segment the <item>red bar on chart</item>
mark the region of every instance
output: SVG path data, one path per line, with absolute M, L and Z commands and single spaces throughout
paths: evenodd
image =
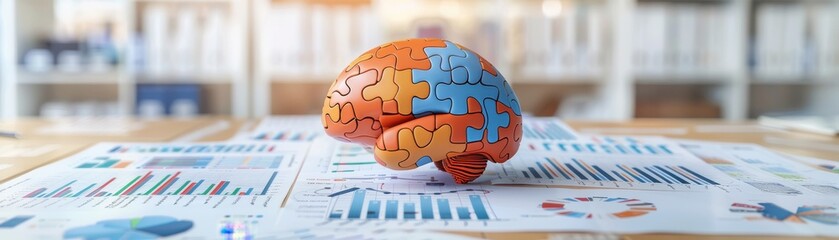
M 70 192 L 71 188 L 70 187 L 66 187 L 65 189 L 59 192 L 52 196 L 54 198 L 63 197 L 65 195 Z
M 116 179 L 114 178 L 112 178 L 99 187 L 92 192 L 85 196 L 88 197 L 94 196 L 108 185 Z
M 120 195 L 126 195 L 135 191 L 141 184 L 145 183 L 151 174 L 153 172 L 149 171 L 138 181 L 128 189 Z
M 163 185 L 159 186 L 160 187 L 151 194 L 155 195 L 160 195 L 163 191 L 165 189 L 175 180 L 180 173 L 181 172 L 176 172 L 173 176 L 166 181 Z
M 46 191 L 46 188 L 40 188 L 24 196 L 24 198 L 30 198 L 34 197 L 43 192 Z
M 217 195 L 217 194 L 222 187 L 223 186 L 225 185 L 226 181 L 220 181 L 217 185 L 212 191 L 210 194 L 211 195 Z
M 189 184 L 180 194 L 181 195 L 187 195 L 191 190 L 191 189 L 195 187 L 196 183 L 197 182 L 193 182 Z

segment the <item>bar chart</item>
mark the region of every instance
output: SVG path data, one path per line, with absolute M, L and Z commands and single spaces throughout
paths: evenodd
M 577 139 L 577 134 L 569 127 L 562 122 L 556 119 L 546 118 L 525 118 L 523 126 L 523 135 L 525 139 L 548 140 L 573 140 Z
M 355 144 L 342 143 L 335 150 L 332 155 L 328 168 L 328 172 L 333 173 L 352 173 L 363 172 L 366 170 L 370 170 L 378 168 L 378 164 L 374 158 L 373 154 L 364 149 L 362 146 Z
M 571 163 L 564 163 L 560 162 L 555 158 L 546 158 L 527 168 L 527 170 L 521 170 L 521 174 L 524 178 L 541 179 L 563 179 L 581 181 L 590 180 L 599 181 L 653 183 L 684 184 L 709 185 L 718 185 L 720 184 L 691 169 L 680 165 L 661 165 L 639 166 L 629 166 L 625 164 L 603 165 L 586 163 L 588 161 L 571 158 Z
M 146 169 L 276 169 L 281 167 L 286 157 L 283 154 L 278 156 L 168 156 L 154 157 L 142 164 L 139 168 Z
M 391 220 L 414 221 L 432 220 L 455 221 L 484 221 L 496 219 L 485 196 L 490 192 L 477 188 L 456 188 L 430 187 L 426 186 L 420 189 L 402 192 L 392 189 L 388 190 L 360 187 L 350 187 L 336 190 L 326 196 L 330 201 L 330 207 L 326 218 L 330 220 Z
M 253 140 L 270 141 L 311 141 L 318 137 L 322 135 L 322 130 L 314 131 L 285 130 L 283 131 L 268 131 L 255 133 L 251 139 Z
M 569 142 L 557 142 L 546 141 L 542 142 L 532 142 L 526 143 L 526 147 L 532 150 L 541 151 L 550 151 L 562 153 L 585 154 L 629 155 L 667 156 L 675 154 L 671 146 L 664 144 L 647 143 L 631 142 L 627 143 L 613 142 L 585 142 L 581 141 Z
M 88 172 L 80 173 L 76 171 L 35 182 L 22 187 L 17 194 L 8 194 L 6 198 L 0 200 L 0 208 L 9 207 L 35 207 L 52 208 L 71 205 L 78 208 L 97 207 L 91 199 L 99 199 L 103 201 L 124 202 L 120 199 L 143 197 L 146 201 L 129 201 L 129 206 L 141 206 L 152 203 L 157 205 L 169 203 L 183 207 L 188 205 L 179 204 L 176 198 L 189 197 L 203 197 L 208 201 L 195 201 L 193 205 L 208 205 L 214 203 L 208 200 L 212 197 L 236 197 L 269 198 L 279 191 L 279 186 L 285 184 L 280 180 L 282 172 L 267 170 L 252 170 L 246 176 L 232 174 L 228 171 L 220 171 L 204 170 L 200 171 L 142 170 L 124 170 L 119 172 L 110 171 L 104 172 Z M 99 208 L 109 204 L 99 204 Z
M 258 126 L 245 134 L 237 137 L 243 139 L 261 141 L 290 142 L 307 142 L 312 141 L 320 137 L 325 135 L 323 129 L 319 116 L 271 116 L 263 119 Z
M 245 144 L 239 143 L 215 143 L 211 144 L 142 144 L 120 145 L 111 146 L 105 153 L 112 154 L 137 153 L 272 153 L 279 149 L 275 144 L 267 143 L 249 143 Z
M 88 161 L 86 161 L 76 166 L 76 168 L 125 168 L 130 165 L 134 161 L 117 158 L 106 156 L 102 156 L 100 157 L 96 157 Z
M 166 173 L 149 171 L 144 174 L 135 176 L 125 184 L 110 184 L 116 181 L 120 182 L 116 176 L 104 181 L 87 185 L 82 184 L 77 180 L 70 180 L 59 187 L 54 188 L 46 187 L 41 187 L 23 196 L 23 198 L 60 198 L 95 197 L 145 195 L 266 195 L 278 172 L 274 171 L 263 186 L 248 186 L 231 182 L 230 180 L 210 181 L 206 179 L 193 179 L 181 176 L 182 172 Z
M 696 163 L 689 161 L 678 161 L 674 158 L 653 158 L 586 156 L 543 153 L 541 154 L 524 154 L 515 159 L 504 164 L 496 165 L 497 178 L 491 180 L 495 184 L 525 184 L 616 188 L 658 190 L 694 190 L 701 191 L 715 189 L 721 189 L 725 191 L 741 191 L 743 187 L 733 186 L 737 181 L 706 164 Z

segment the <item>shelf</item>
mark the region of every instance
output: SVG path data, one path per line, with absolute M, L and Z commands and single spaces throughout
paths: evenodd
M 229 84 L 233 82 L 233 78 L 232 74 L 218 73 L 220 74 L 204 73 L 135 73 L 136 83 L 141 84 Z
M 665 73 L 661 74 L 634 74 L 634 82 L 637 84 L 662 84 L 666 85 L 670 84 L 675 85 L 685 84 L 690 85 L 690 84 L 709 85 L 730 83 L 732 78 L 726 74 L 711 74 L 707 73 L 699 74 L 671 73 Z
M 581 85 L 600 84 L 603 82 L 598 78 L 554 78 L 550 79 L 538 78 L 507 78 L 508 82 L 513 85 L 520 84 L 546 84 L 569 85 Z
M 26 70 L 19 70 L 18 77 L 18 84 L 119 84 L 120 74 L 121 74 L 120 70 L 113 70 L 102 72 L 61 72 L 57 71 L 43 72 L 30 72 Z
M 140 2 L 161 3 L 227 3 L 231 1 L 229 0 L 135 0 L 133 1 Z
M 835 84 L 839 85 L 839 74 L 834 76 L 752 76 L 749 84 L 758 85 L 830 85 Z
M 268 76 L 269 82 L 288 83 L 329 83 L 335 80 L 338 74 L 338 73 L 333 74 L 321 73 L 316 73 L 314 74 L 272 74 Z

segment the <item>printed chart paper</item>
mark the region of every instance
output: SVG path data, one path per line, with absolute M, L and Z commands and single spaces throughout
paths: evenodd
M 19 177 L 0 186 L 0 207 L 3 211 L 15 209 L 46 210 L 72 210 L 111 211 L 115 209 L 191 211 L 201 211 L 231 209 L 258 211 L 274 211 L 280 206 L 295 178 L 306 150 L 306 144 L 277 143 L 230 142 L 224 143 L 156 144 L 140 143 L 107 143 L 99 144 L 85 151 Z
M 560 142 L 548 141 L 533 141 L 524 143 L 519 153 L 511 160 L 503 164 L 490 165 L 496 176 L 491 180 L 495 184 L 520 184 L 631 189 L 691 191 L 709 191 L 740 192 L 752 189 L 709 166 L 674 142 L 658 137 L 606 136 L 585 136 L 577 140 Z
M 84 211 L 62 211 L 58 212 L 32 211 L 3 211 L 0 215 L 0 234 L 9 239 L 152 239 L 163 238 L 186 239 L 229 239 L 233 237 L 258 236 L 263 235 L 276 222 L 276 214 L 242 211 L 234 209 L 218 212 L 192 211 L 162 211 L 158 209 L 141 210 L 121 210 L 101 211 L 94 214 Z
M 556 118 L 528 117 L 527 116 L 523 118 L 523 138 L 526 140 L 549 140 L 554 141 L 575 140 L 580 136 L 569 126 L 560 120 Z
M 786 156 L 775 153 L 765 148 L 752 144 L 717 143 L 697 141 L 679 140 L 682 146 L 700 158 L 709 165 L 730 176 L 762 192 L 787 195 L 838 196 L 839 196 L 839 175 L 817 169 L 795 161 Z
M 365 229 L 375 228 L 493 232 L 526 231 L 589 231 L 623 233 L 659 232 L 709 234 L 756 234 L 808 236 L 839 236 L 837 213 L 839 198 L 831 197 L 812 198 L 804 196 L 788 196 L 775 194 L 716 191 L 644 191 L 621 189 L 571 189 L 534 185 L 505 186 L 493 185 L 499 172 L 492 171 L 471 184 L 454 184 L 448 174 L 432 167 L 406 171 L 389 170 L 372 163 L 372 155 L 353 144 L 322 143 L 322 149 L 316 141 L 279 218 L 276 228 L 283 231 L 298 229 L 340 229 L 344 228 Z M 709 180 L 725 179 L 729 176 L 710 168 Z M 665 148 L 676 154 L 686 154 L 685 150 L 668 144 Z M 658 141 L 646 140 L 645 142 L 659 147 Z M 696 158 L 692 161 L 699 165 L 708 165 Z M 674 163 L 683 164 L 688 161 L 673 159 Z M 639 145 L 638 150 L 645 154 L 645 146 Z M 740 208 L 741 204 L 746 204 L 749 212 Z M 661 147 L 652 151 L 664 152 Z M 736 183 L 736 178 L 727 180 Z
M 395 176 L 397 180 L 330 178 L 315 178 L 299 179 L 279 220 L 278 228 L 366 228 L 423 229 L 465 231 L 590 231 L 624 233 L 658 232 L 716 234 L 756 234 L 813 236 L 818 235 L 839 236 L 836 211 L 839 202 L 838 198 L 805 198 L 760 194 L 748 196 L 727 194 L 709 194 L 705 192 L 673 192 L 597 189 L 565 189 L 541 187 L 506 187 L 482 184 L 455 184 L 440 176 L 412 174 Z
M 839 162 L 809 157 L 803 156 L 790 156 L 798 161 L 818 170 L 838 175 L 839 177 Z
M 275 116 L 267 117 L 261 120 L 259 125 L 252 130 L 241 133 L 234 137 L 234 140 L 276 141 L 311 141 L 325 135 L 322 124 L 322 121 L 319 115 L 302 115 L 300 116 Z

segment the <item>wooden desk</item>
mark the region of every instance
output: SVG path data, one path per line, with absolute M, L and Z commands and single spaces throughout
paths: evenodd
M 570 125 L 579 131 L 604 134 L 627 135 L 659 135 L 675 138 L 716 141 L 751 143 L 759 144 L 779 152 L 839 161 L 839 138 L 803 133 L 760 128 L 753 122 L 726 122 L 714 120 L 640 119 L 627 122 L 569 122 Z M 143 123 L 148 129 L 132 133 L 125 136 L 46 136 L 33 132 L 46 121 L 34 119 L 17 121 L 11 124 L 7 122 L 0 123 L 0 129 L 21 131 L 23 135 L 29 135 L 28 140 L 0 140 L 0 144 L 42 144 L 75 142 L 76 146 L 68 145 L 61 147 L 63 151 L 28 160 L 13 160 L 17 162 L 33 162 L 27 167 L 0 170 L 0 182 L 7 178 L 21 174 L 34 168 L 81 150 L 84 147 L 99 141 L 169 141 L 191 131 L 203 128 L 210 124 L 222 121 L 229 123 L 227 129 L 209 134 L 196 140 L 201 141 L 219 141 L 234 136 L 240 128 L 257 125 L 258 121 L 217 117 L 208 117 L 191 120 L 161 120 Z M 633 234 L 622 236 L 622 239 L 680 239 L 684 240 L 695 239 L 828 239 L 826 238 L 799 238 L 760 236 L 721 236 L 670 234 Z M 486 233 L 454 232 L 461 235 L 492 239 L 547 239 L 554 235 L 563 235 L 563 233 Z M 732 128 L 739 132 L 723 132 Z M 4 161 L 14 161 L 0 159 L 0 164 Z
M 124 131 L 110 132 L 104 134 L 90 133 L 83 133 L 53 132 L 43 130 L 57 127 L 65 128 L 77 125 L 94 124 L 101 120 L 95 120 L 85 123 L 83 121 L 70 119 L 60 120 L 26 119 L 0 122 L 0 130 L 18 132 L 22 138 L 16 139 L 0 138 L 0 150 L 5 149 L 27 150 L 38 151 L 39 147 L 45 147 L 42 154 L 18 154 L 18 156 L 8 156 L 0 152 L 0 183 L 44 165 L 73 154 L 94 144 L 107 141 L 114 142 L 121 141 L 130 142 L 171 141 L 177 137 L 203 127 L 213 122 L 224 121 L 229 118 L 209 117 L 204 117 L 189 120 L 167 119 L 155 120 L 123 119 L 114 121 L 110 123 L 130 127 Z

